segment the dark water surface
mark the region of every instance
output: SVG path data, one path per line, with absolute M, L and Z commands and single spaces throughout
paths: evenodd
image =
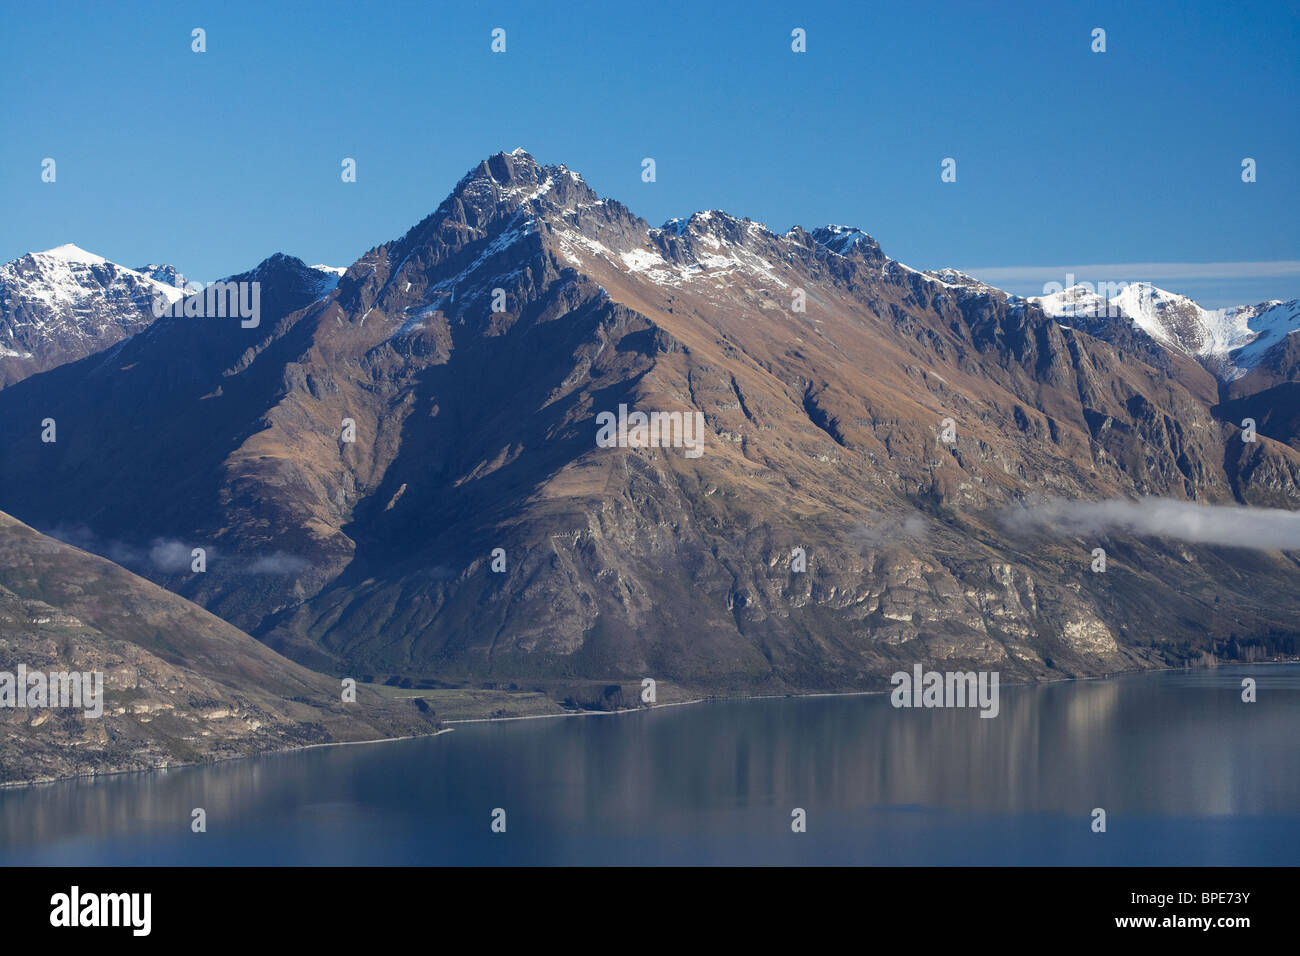
M 1070 864 L 1300 864 L 1300 665 L 1257 665 L 1001 689 L 1001 715 L 981 720 L 977 710 L 894 709 L 885 695 L 712 702 L 629 714 L 462 725 L 436 738 L 321 749 L 169 771 L 115 776 L 0 792 L 0 864 Z M 1257 679 L 1258 703 L 1241 702 L 1241 678 Z M 207 833 L 190 832 L 191 809 L 207 811 Z M 791 810 L 807 811 L 807 833 L 791 833 Z M 490 832 L 493 808 L 506 809 L 507 832 Z M 1107 811 L 1107 833 L 1091 832 L 1092 809 Z

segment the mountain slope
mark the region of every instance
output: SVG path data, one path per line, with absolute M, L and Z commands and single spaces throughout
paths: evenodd
M 357 703 L 342 704 L 340 682 L 311 672 L 283 658 L 213 615 L 109 562 L 42 535 L 8 516 L 0 513 L 0 670 L 13 675 L 21 663 L 29 672 L 102 672 L 105 704 L 102 717 L 87 717 L 77 710 L 0 708 L 0 785 L 75 775 L 147 769 L 314 744 L 433 732 L 434 723 L 414 708 L 385 700 L 365 687 L 358 688 Z
M 1035 496 L 1098 499 L 1156 496 L 1207 503 L 1300 504 L 1300 453 L 1280 440 L 1241 443 L 1236 427 L 1214 416 L 1219 383 L 1191 357 L 1156 347 L 1136 352 L 1093 336 L 956 272 L 922 274 L 884 255 L 876 241 L 849 226 L 779 233 L 714 210 L 652 228 L 615 200 L 598 197 L 576 173 L 516 151 L 481 162 L 426 220 L 352 264 L 326 298 L 286 301 L 257 327 L 162 320 L 118 349 L 0 392 L 0 436 L 13 451 L 0 466 L 0 505 L 43 527 L 83 525 L 101 546 L 149 551 L 156 540 L 209 547 L 214 556 L 205 575 L 153 565 L 150 575 L 310 666 L 463 681 L 660 676 L 689 686 L 727 690 L 852 689 L 879 685 L 898 664 L 918 660 L 995 668 L 1022 678 L 1104 672 L 1187 659 L 1218 640 L 1287 630 L 1300 608 L 1296 563 L 1279 553 L 1229 551 L 1156 539 L 1022 536 L 1006 527 L 1006 509 Z M 628 409 L 704 415 L 705 453 L 692 459 L 680 448 L 599 447 L 597 415 Z M 43 446 L 27 422 L 40 412 L 58 417 L 60 442 Z M 1102 543 L 1113 556 L 1107 575 L 1090 573 L 1091 549 Z M 806 549 L 808 571 L 790 570 L 792 549 Z M 496 548 L 504 549 L 505 573 L 491 570 Z

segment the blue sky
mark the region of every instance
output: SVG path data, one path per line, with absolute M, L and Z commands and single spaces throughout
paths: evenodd
M 238 272 L 277 250 L 341 266 L 423 218 L 478 159 L 522 144 L 544 163 L 564 163 L 654 224 L 704 208 L 721 208 L 783 231 L 793 224 L 852 223 L 877 237 L 887 254 L 919 268 L 951 266 L 998 276 L 996 284 L 1022 294 L 1042 291 L 1042 267 L 1092 280 L 1146 280 L 1197 296 L 1208 306 L 1300 295 L 1300 14 L 1298 3 L 846 3 L 244 3 L 9 3 L 0 35 L 0 260 L 70 241 L 127 265 L 166 260 L 199 280 Z M 507 53 L 490 52 L 492 28 L 507 29 Z M 357 183 L 340 182 L 342 158 L 357 159 Z M 206 29 L 208 53 L 190 52 L 193 27 Z M 939 181 L 944 157 L 957 159 L 957 183 Z M 1258 182 L 1241 182 L 1242 158 L 1257 160 Z M 641 182 L 641 159 L 656 158 L 657 182 Z M 794 27 L 807 30 L 807 53 L 790 52 Z M 1106 29 L 1107 53 L 1090 52 L 1093 28 Z M 57 182 L 39 179 L 45 156 L 57 160 Z M 1131 263 L 1160 266 L 1136 275 L 1117 272 Z M 1187 273 L 1187 264 L 1225 264 Z

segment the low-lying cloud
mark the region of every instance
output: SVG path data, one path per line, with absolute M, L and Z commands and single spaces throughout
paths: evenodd
M 310 562 L 300 557 L 280 551 L 276 551 L 271 554 L 253 560 L 248 569 L 248 573 L 289 575 L 296 574 L 310 567 Z
M 925 517 L 919 513 L 912 513 L 903 517 L 882 515 L 878 515 L 852 529 L 847 536 L 860 550 L 876 550 L 889 545 L 910 542 L 925 538 L 928 532 L 928 526 Z
M 155 567 L 164 572 L 173 572 L 186 571 L 190 569 L 192 560 L 192 550 L 190 546 L 177 540 L 160 540 L 155 541 L 152 545 L 149 552 L 149 559 Z
M 88 552 L 99 555 L 133 571 L 155 570 L 167 573 L 187 571 L 191 568 L 193 545 L 176 539 L 155 538 L 145 547 L 114 539 L 100 537 L 84 525 L 71 525 L 64 524 L 42 531 L 49 536 Z M 216 555 L 216 550 L 208 546 L 205 557 L 210 563 Z
M 160 572 L 166 574 L 191 573 L 194 547 L 205 547 L 205 562 L 211 567 L 215 558 L 224 557 L 227 567 L 237 573 L 293 576 L 312 567 L 308 559 L 279 550 L 261 556 L 249 555 L 221 555 L 210 545 L 197 545 L 171 538 L 153 538 L 147 547 L 99 536 L 84 525 L 61 525 L 43 532 L 47 535 L 91 553 L 97 554 L 138 573 Z
M 1300 550 L 1300 513 L 1281 509 L 1200 504 L 1172 499 L 1150 497 L 1137 500 L 1078 501 L 1055 499 L 1010 507 L 1003 515 L 1004 523 L 1013 530 L 1025 532 L 1045 531 L 1077 536 L 1117 533 L 1169 538 L 1192 543 L 1267 550 Z

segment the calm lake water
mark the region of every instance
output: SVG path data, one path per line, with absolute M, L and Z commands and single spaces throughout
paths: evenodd
M 207 766 L 0 791 L 0 864 L 872 864 L 1068 864 L 1204 865 L 1300 864 L 1300 665 L 1259 665 L 1001 689 L 1001 714 L 986 720 L 973 710 L 894 709 L 886 696 L 722 701 L 629 714 L 463 725 L 437 738 L 306 751 Z M 1258 703 L 1241 702 L 1241 678 L 1257 679 Z M 207 809 L 207 833 L 190 832 L 191 809 Z M 1107 811 L 1107 833 L 1091 832 L 1091 812 L 1098 806 Z M 807 832 L 791 832 L 791 810 L 807 811 Z M 507 831 L 491 833 L 493 808 L 505 808 Z

